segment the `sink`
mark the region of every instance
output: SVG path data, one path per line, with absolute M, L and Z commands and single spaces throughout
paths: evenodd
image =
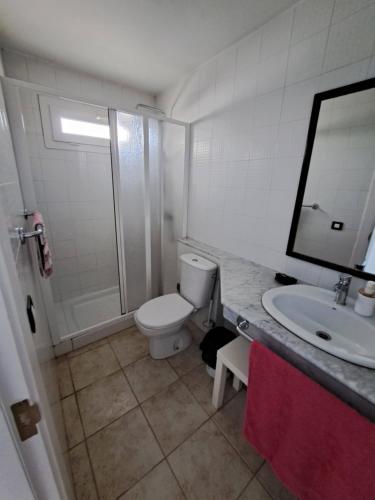
M 286 328 L 299 337 L 319 348 L 333 355 L 361 366 L 375 368 L 375 319 L 359 316 L 354 311 L 354 301 L 348 298 L 346 306 L 334 304 L 335 293 L 318 287 L 303 285 L 291 285 L 272 289 L 263 294 L 262 301 L 263 307 L 271 316 Z

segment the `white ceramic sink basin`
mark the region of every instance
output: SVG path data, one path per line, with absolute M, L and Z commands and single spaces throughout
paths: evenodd
M 354 301 L 348 298 L 346 306 L 334 304 L 334 292 L 313 286 L 303 285 L 292 285 L 269 290 L 262 297 L 263 306 L 269 314 L 291 332 L 317 347 L 340 358 L 365 367 L 375 368 L 375 318 L 365 318 L 356 314 L 353 309 Z

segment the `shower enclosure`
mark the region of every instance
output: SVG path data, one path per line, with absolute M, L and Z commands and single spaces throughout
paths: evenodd
M 100 330 L 104 333 L 118 330 L 138 307 L 151 298 L 176 288 L 177 239 L 185 234 L 189 140 L 189 126 L 183 123 L 76 101 L 27 83 L 4 79 L 3 83 L 8 113 L 25 206 L 20 208 L 30 214 L 39 210 L 43 215 L 53 256 L 54 272 L 49 280 L 40 279 L 41 286 L 54 343 L 91 334 Z M 38 271 L 35 245 L 31 240 L 28 244 Z M 25 226 L 30 226 L 32 218 L 28 216 Z

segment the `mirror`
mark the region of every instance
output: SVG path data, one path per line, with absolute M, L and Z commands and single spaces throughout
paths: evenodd
M 314 98 L 304 158 L 287 250 L 287 255 L 366 279 L 375 279 L 375 87 L 375 78 L 318 94 Z

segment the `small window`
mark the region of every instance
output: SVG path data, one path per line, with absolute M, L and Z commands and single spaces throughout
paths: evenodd
M 57 97 L 39 95 L 39 99 L 45 144 L 47 148 L 70 149 L 95 152 L 104 152 L 109 147 L 110 141 L 110 135 L 108 117 L 108 110 L 105 108 L 73 101 Z

